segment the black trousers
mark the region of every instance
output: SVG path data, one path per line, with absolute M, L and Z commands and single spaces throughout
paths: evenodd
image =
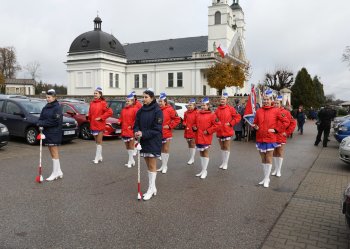
M 324 124 L 320 123 L 322 124 L 318 125 L 318 133 L 316 138 L 315 145 L 318 145 L 321 140 L 322 132 L 323 134 L 323 146 L 326 147 L 327 145 L 329 135 L 331 127 L 331 124 Z

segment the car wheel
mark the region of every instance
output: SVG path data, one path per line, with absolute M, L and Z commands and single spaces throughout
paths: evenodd
M 89 124 L 83 124 L 82 126 L 81 124 L 80 133 L 80 137 L 85 140 L 89 140 L 92 139 L 92 136 L 90 132 Z
M 30 127 L 30 128 L 26 130 L 25 137 L 27 143 L 31 145 L 34 145 L 38 143 L 37 137 L 38 133 L 37 129 L 33 127 Z

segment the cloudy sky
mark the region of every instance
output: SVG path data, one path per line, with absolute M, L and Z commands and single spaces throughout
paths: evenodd
M 71 43 L 79 34 L 93 29 L 93 20 L 98 12 L 103 21 L 102 30 L 112 34 L 122 43 L 127 43 L 196 36 L 207 35 L 207 21 L 208 7 L 212 1 L 208 0 L 62 0 L 37 0 L 33 1 L 19 0 L 6 1 L 1 0 L 0 31 L 0 47 L 12 46 L 16 48 L 19 63 L 23 66 L 33 61 L 39 61 L 41 65 L 41 72 L 40 79 L 49 83 L 67 84 L 64 62 Z M 265 72 L 271 72 L 278 68 L 288 68 L 296 74 L 302 67 L 306 67 L 311 76 L 319 75 L 324 86 L 326 94 L 335 94 L 336 98 L 350 100 L 350 69 L 347 64 L 341 61 L 341 56 L 346 46 L 350 46 L 350 0 L 239 0 L 240 4 L 244 10 L 246 23 L 246 54 L 252 66 L 252 83 L 263 82 Z M 25 71 L 19 73 L 16 77 L 30 77 Z

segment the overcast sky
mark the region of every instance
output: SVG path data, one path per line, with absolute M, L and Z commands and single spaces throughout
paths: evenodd
M 19 64 L 23 66 L 33 61 L 39 61 L 41 65 L 41 72 L 40 79 L 49 83 L 67 84 L 67 80 L 64 62 L 71 43 L 80 34 L 93 29 L 93 21 L 98 11 L 102 21 L 102 30 L 112 34 L 122 43 L 127 43 L 196 36 L 207 35 L 208 10 L 211 0 L 71 0 L 37 0 L 33 1 L 19 0 L 1 0 L 0 31 L 0 47 L 12 46 L 16 48 Z M 323 83 L 326 94 L 335 94 L 336 98 L 350 101 L 350 71 L 346 63 L 341 61 L 341 56 L 346 46 L 350 46 L 350 0 L 239 0 L 245 14 L 246 28 L 246 55 L 252 66 L 252 73 L 251 83 L 263 82 L 265 72 L 271 72 L 278 68 L 288 68 L 296 74 L 302 67 L 306 67 L 311 76 L 318 75 Z M 30 77 L 26 72 L 20 72 L 17 77 Z

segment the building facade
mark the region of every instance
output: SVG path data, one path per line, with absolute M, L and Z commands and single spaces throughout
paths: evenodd
M 227 54 L 236 64 L 246 64 L 244 41 L 244 32 L 245 28 L 244 13 L 237 0 L 230 5 L 227 0 L 213 0 L 208 12 L 208 36 L 192 37 L 145 42 L 126 44 L 122 44 L 112 35 L 102 31 L 102 21 L 100 17 L 94 18 L 94 30 L 79 35 L 72 43 L 69 50 L 66 63 L 68 76 L 68 95 L 91 95 L 96 86 L 102 86 L 105 95 L 125 95 L 133 90 L 139 95 L 147 88 L 152 87 L 157 95 L 161 92 L 165 92 L 169 95 L 216 95 L 217 91 L 208 86 L 205 73 L 206 69 L 222 59 L 217 51 L 218 46 L 227 49 Z M 231 94 L 249 92 L 249 86 L 239 89 L 232 87 L 226 90 Z
M 5 94 L 25 95 L 35 95 L 35 87 L 36 81 L 33 79 L 5 79 Z

